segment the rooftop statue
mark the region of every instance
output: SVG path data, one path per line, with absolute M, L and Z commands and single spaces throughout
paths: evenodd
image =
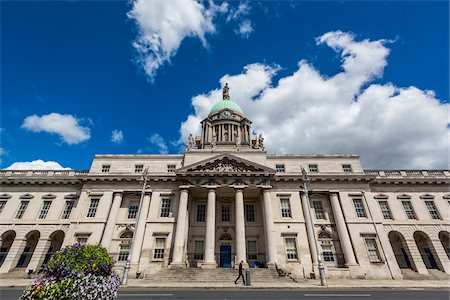
M 229 91 L 228 83 L 227 82 L 223 88 L 223 100 L 230 100 Z

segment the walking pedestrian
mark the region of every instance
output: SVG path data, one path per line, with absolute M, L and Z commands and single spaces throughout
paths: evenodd
M 235 284 L 237 284 L 237 282 L 241 276 L 242 278 L 243 283 L 245 286 L 245 281 L 243 273 L 243 262 L 241 259 L 239 266 L 238 276 L 236 280 L 235 279 Z

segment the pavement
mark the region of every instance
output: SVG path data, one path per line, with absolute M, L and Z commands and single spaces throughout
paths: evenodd
M 234 282 L 156 282 L 148 280 L 140 279 L 130 279 L 127 286 L 122 286 L 129 288 L 169 288 L 186 289 L 197 288 L 220 289 L 236 288 L 241 289 L 275 289 L 322 288 L 319 280 L 307 280 L 298 283 L 294 282 L 279 283 L 259 282 L 252 282 L 251 286 L 245 286 L 240 283 L 235 285 Z M 450 288 L 450 280 L 377 280 L 357 279 L 353 280 L 343 279 L 330 279 L 328 282 L 328 288 L 342 288 L 346 289 L 357 288 L 409 288 L 413 289 L 434 288 Z M 0 281 L 0 288 L 15 287 L 24 287 L 30 284 L 33 280 L 26 279 L 2 278 Z

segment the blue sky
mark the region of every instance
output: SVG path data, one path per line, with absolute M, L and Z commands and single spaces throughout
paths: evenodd
M 177 1 L 157 2 L 131 1 L 1 1 L 1 98 L 0 141 L 1 169 L 15 162 L 54 161 L 65 167 L 87 170 L 96 153 L 178 153 L 186 134 L 198 130 L 194 122 L 203 118 L 208 107 L 220 100 L 220 86 L 226 81 L 230 81 L 232 99 L 241 105 L 254 124 L 254 129 L 265 135 L 271 153 L 355 153 L 361 155 L 364 166 L 370 168 L 448 168 L 449 36 L 449 3 L 445 1 L 400 1 L 236 2 L 197 3 L 187 12 Z M 161 29 L 163 22 L 177 11 L 190 14 L 192 24 L 181 23 L 172 29 Z M 140 52 L 135 43 L 147 46 L 149 33 L 163 42 L 169 40 L 168 51 L 149 49 Z M 155 62 L 158 55 L 162 58 L 152 70 L 146 69 L 142 62 Z M 287 132 L 285 138 L 294 141 L 285 144 L 277 139 L 277 132 Z M 356 67 L 345 71 L 344 61 L 354 59 Z M 335 90 L 354 82 L 356 78 L 358 85 L 349 90 Z M 364 68 L 362 78 L 352 76 L 359 67 Z M 334 97 L 347 100 L 335 107 Z M 330 111 L 342 112 L 342 117 L 334 118 Z M 290 122 L 289 118 L 306 120 L 301 123 Z M 178 38 L 170 40 L 169 33 L 178 33 Z

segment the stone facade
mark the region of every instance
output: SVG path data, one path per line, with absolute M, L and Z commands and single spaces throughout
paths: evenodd
M 152 273 L 164 268 L 232 268 L 240 261 L 252 266 L 281 268 L 302 277 L 318 276 L 318 259 L 324 262 L 328 277 L 345 278 L 386 278 L 401 279 L 407 270 L 425 276 L 433 269 L 450 275 L 450 215 L 450 174 L 448 170 L 363 170 L 358 155 L 271 155 L 264 150 L 264 138 L 251 136 L 251 123 L 224 93 L 224 100 L 202 123 L 203 128 L 201 137 L 190 137 L 184 155 L 96 155 L 89 171 L 0 171 L 0 274 L 17 269 L 38 270 L 60 246 L 78 242 L 104 245 L 116 259 L 116 268 L 121 271 L 129 257 L 132 277 L 137 273 Z M 308 194 L 302 188 L 306 180 Z

